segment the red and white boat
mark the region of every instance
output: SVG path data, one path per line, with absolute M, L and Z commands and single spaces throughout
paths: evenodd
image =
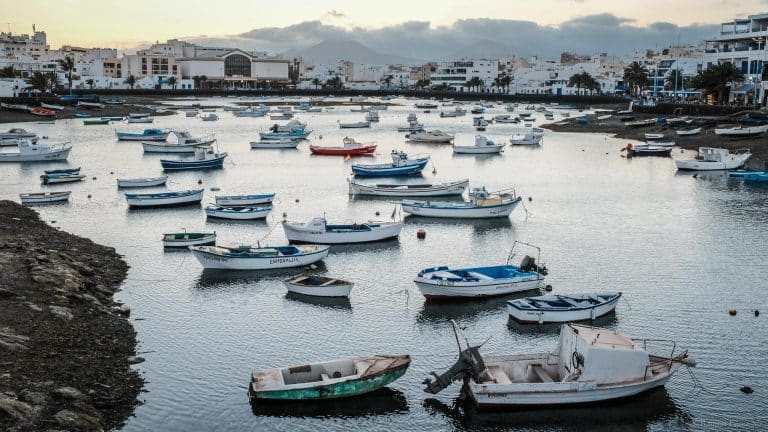
M 31 114 L 39 116 L 48 117 L 52 117 L 56 115 L 56 114 L 54 110 L 38 107 L 34 107 L 29 110 Z
M 366 145 L 361 143 L 357 143 L 354 139 L 345 137 L 343 141 L 343 146 L 329 147 L 310 145 L 310 150 L 313 154 L 324 155 L 346 156 L 365 155 L 369 155 L 373 154 L 377 147 L 376 145 Z

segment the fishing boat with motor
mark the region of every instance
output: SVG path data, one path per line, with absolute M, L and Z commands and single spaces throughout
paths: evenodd
M 402 200 L 401 205 L 403 212 L 416 216 L 442 218 L 478 219 L 487 218 L 501 218 L 508 217 L 522 200 L 521 196 L 517 196 L 513 188 L 490 192 L 489 193 L 484 186 L 473 188 L 469 195 L 469 199 L 461 202 L 449 201 L 424 201 Z
M 395 381 L 404 375 L 410 364 L 410 357 L 406 355 L 370 355 L 372 356 L 350 357 L 328 361 L 252 372 L 249 388 L 249 396 L 252 403 L 263 400 L 289 401 L 293 400 L 305 402 L 352 397 L 376 391 Z
M 134 188 L 149 187 L 160 186 L 166 184 L 168 177 L 167 175 L 164 175 L 156 177 L 134 178 L 117 179 L 117 188 Z
M 696 159 L 675 159 L 674 161 L 678 170 L 727 170 L 739 168 L 745 164 L 747 160 L 751 157 L 751 153 L 749 149 L 740 149 L 732 153 L 727 149 L 722 148 L 700 147 Z
M 453 147 L 453 152 L 459 154 L 497 154 L 503 151 L 505 144 L 497 144 L 483 135 L 476 135 L 474 145 L 470 146 L 461 146 L 454 144 Z
M 246 245 L 237 247 L 211 246 L 191 246 L 190 250 L 203 267 L 209 269 L 238 270 L 265 270 L 307 266 L 320 261 L 328 255 L 331 246 L 323 245 L 304 245 L 272 246 Z
M 250 148 L 255 149 L 280 149 L 297 148 L 301 141 L 283 137 L 284 138 L 270 139 L 263 139 L 263 138 L 258 141 L 250 141 Z
M 430 159 L 429 154 L 420 154 L 409 156 L 406 152 L 395 150 L 391 151 L 392 162 L 384 164 L 353 164 L 351 168 L 355 176 L 400 176 L 411 175 L 421 173 Z
M 765 125 L 749 127 L 740 126 L 731 128 L 715 128 L 714 131 L 715 135 L 730 137 L 748 137 L 761 135 L 768 131 L 768 124 Z
M 257 107 L 250 107 L 246 108 L 238 107 L 242 109 L 229 109 L 235 117 L 263 117 L 267 115 L 268 109 L 265 105 L 261 105 Z
M 441 196 L 462 195 L 469 183 L 469 179 L 448 182 L 429 184 L 365 184 L 356 182 L 353 178 L 348 178 L 349 188 L 349 195 L 356 195 L 384 196 L 395 197 L 428 197 Z
M 12 128 L 5 132 L 0 132 L 0 146 L 16 146 L 19 139 L 28 139 L 33 143 L 37 143 L 39 139 L 36 133 L 26 130 L 22 128 Z
M 144 129 L 141 133 L 121 131 L 115 131 L 117 139 L 123 141 L 166 141 L 171 132 L 170 130 L 165 130 L 156 128 Z
M 104 104 L 97 102 L 89 102 L 81 100 L 77 102 L 77 107 L 79 108 L 96 110 L 104 108 Z
M 591 293 L 568 295 L 550 294 L 507 301 L 507 308 L 509 316 L 517 322 L 525 324 L 533 324 L 560 323 L 587 320 L 593 320 L 614 312 L 622 293 L 617 291 L 612 293 Z
M 629 397 L 663 386 L 683 366 L 695 366 L 696 362 L 688 357 L 687 350 L 677 354 L 675 341 L 655 339 L 631 339 L 611 330 L 576 324 L 566 324 L 561 327 L 558 343 L 553 351 L 529 354 L 513 354 L 493 356 L 481 355 L 478 346 L 471 346 L 457 323 L 452 321 L 454 331 L 459 348 L 459 358 L 452 368 L 441 375 L 432 372 L 434 379 L 425 379 L 425 391 L 435 394 L 448 387 L 453 381 L 464 380 L 464 390 L 479 408 L 506 408 L 528 406 L 555 406 L 602 402 Z M 663 346 L 671 351 L 665 355 L 649 352 L 649 346 L 659 349 Z
M 543 136 L 537 136 L 530 132 L 520 135 L 514 135 L 510 140 L 511 145 L 540 145 L 543 139 Z
M 209 145 L 215 143 L 217 138 L 212 134 L 199 137 L 192 136 L 188 131 L 170 130 L 168 136 L 172 135 L 176 137 L 175 141 L 158 142 L 148 141 L 142 141 L 142 145 L 144 153 L 194 153 L 196 147 L 203 145 Z
M 350 128 L 370 128 L 371 124 L 371 122 L 366 120 L 367 121 L 353 122 L 343 122 L 337 121 L 338 124 L 341 129 Z
M 411 133 L 406 136 L 411 142 L 422 143 L 450 143 L 454 140 L 454 136 L 443 132 L 439 130 L 432 130 L 430 131 L 422 131 Z
M 49 143 L 39 141 L 35 142 L 27 138 L 15 140 L 17 151 L 0 151 L 0 162 L 24 162 L 47 161 L 62 161 L 67 159 L 72 148 L 69 142 Z
M 165 170 L 179 170 L 202 169 L 214 169 L 223 167 L 224 159 L 228 156 L 228 152 L 222 152 L 214 151 L 211 145 L 202 145 L 194 147 L 194 156 L 192 159 L 170 160 L 160 159 L 161 166 Z
M 325 217 L 316 217 L 306 223 L 283 221 L 282 226 L 289 243 L 345 244 L 350 244 L 382 241 L 398 237 L 403 226 L 403 222 L 389 222 L 369 221 L 364 223 L 340 224 L 328 224 Z
M 441 111 L 440 113 L 440 117 L 444 118 L 449 117 L 456 117 L 465 116 L 467 111 L 459 106 L 456 106 L 453 110 L 447 111 Z
M 207 206 L 204 210 L 207 217 L 238 220 L 246 220 L 263 219 L 267 217 L 272 210 L 272 207 L 240 207 L 218 206 Z
M 271 204 L 275 196 L 275 192 L 270 194 L 260 194 L 238 195 L 219 195 L 215 196 L 215 204 L 221 206 L 229 206 L 233 207 L 250 206 L 262 204 Z
M 411 121 L 410 121 L 408 126 L 399 126 L 397 129 L 398 132 L 404 132 L 411 133 L 420 132 L 424 131 L 424 125 L 415 120 Z
M 292 132 L 308 130 L 307 129 L 308 124 L 300 121 L 296 119 L 292 119 L 285 124 L 284 125 L 274 124 L 270 129 L 271 132 Z
M 126 201 L 129 207 L 159 207 L 185 205 L 197 203 L 201 202 L 204 190 L 202 189 L 191 190 L 157 193 L 135 194 L 125 194 Z
M 312 154 L 322 155 L 343 156 L 372 155 L 375 151 L 378 145 L 372 144 L 357 143 L 353 138 L 344 137 L 342 146 L 330 147 L 332 146 L 324 146 L 310 145 L 310 150 Z
M 354 285 L 353 283 L 341 279 L 312 275 L 296 275 L 282 281 L 289 292 L 303 295 L 323 297 L 348 297 Z
M 298 129 L 300 130 L 288 131 L 284 131 L 278 132 L 270 131 L 268 132 L 260 131 L 259 134 L 261 140 L 266 140 L 287 139 L 296 141 L 297 140 L 303 140 L 307 139 L 312 132 L 311 130 L 306 130 Z
M 427 110 L 431 109 L 435 109 L 439 108 L 437 103 L 427 102 L 421 102 L 419 103 L 414 104 L 414 107 L 418 109 L 427 109 Z
M 441 266 L 423 269 L 414 280 L 421 293 L 429 300 L 451 300 L 490 297 L 528 291 L 542 288 L 547 271 L 546 267 L 541 262 L 541 251 L 539 247 L 519 241 L 515 241 L 505 264 L 501 265 L 458 268 L 452 268 L 448 266 Z M 534 250 L 536 254 L 535 258 L 525 253 L 517 265 L 512 264 L 521 249 Z
M 68 201 L 72 191 L 61 191 L 57 192 L 29 193 L 19 193 L 21 204 L 37 204 L 61 202 Z
M 163 235 L 162 242 L 164 247 L 173 248 L 188 248 L 189 246 L 204 245 L 213 245 L 216 241 L 216 232 L 212 232 L 208 233 L 204 232 L 185 232 L 173 233 L 164 233 Z
M 379 122 L 380 120 L 380 116 L 378 112 L 378 110 L 371 110 L 366 114 L 365 119 L 365 121 L 370 122 Z
M 498 115 L 494 116 L 493 120 L 495 123 L 504 124 L 511 124 L 518 123 L 520 122 L 519 118 L 513 118 L 511 115 L 507 114 L 501 114 L 503 115 Z

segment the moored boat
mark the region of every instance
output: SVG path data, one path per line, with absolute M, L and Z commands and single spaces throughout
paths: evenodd
M 207 217 L 211 217 L 224 219 L 243 220 L 250 220 L 266 218 L 272 210 L 272 207 L 240 207 L 218 206 L 207 206 L 204 210 Z
M 310 145 L 310 150 L 312 154 L 323 155 L 344 156 L 367 155 L 374 153 L 377 147 L 375 144 L 368 144 L 358 143 L 353 139 L 348 137 L 344 137 L 342 146 L 324 146 Z
M 454 137 L 453 135 L 450 135 L 439 130 L 432 130 L 430 131 L 424 131 L 414 132 L 407 135 L 407 137 L 411 142 L 424 143 L 449 143 L 453 141 Z
M 216 238 L 216 232 L 208 233 L 188 232 L 184 232 L 176 233 L 164 233 L 163 235 L 162 242 L 164 247 L 181 247 L 186 248 L 190 246 L 201 245 L 210 245 L 215 244 Z
M 701 132 L 702 128 L 698 126 L 698 128 L 685 129 L 677 130 L 676 133 L 679 136 L 690 136 L 695 135 Z
M 700 147 L 696 159 L 674 159 L 675 163 L 678 170 L 726 170 L 739 168 L 744 165 L 751 155 L 751 152 L 747 149 L 742 149 L 738 150 L 734 153 L 730 153 L 728 149 L 705 147 Z
M 328 255 L 331 246 L 323 245 L 300 245 L 278 246 L 252 246 L 248 245 L 232 248 L 217 246 L 191 246 L 190 250 L 204 268 L 232 270 L 262 270 L 298 267 L 309 265 L 322 260 Z
M 388 196 L 393 197 L 427 197 L 438 196 L 461 195 L 466 189 L 469 183 L 468 179 L 449 182 L 429 184 L 366 184 L 358 183 L 353 179 L 348 178 L 349 188 L 349 195 L 356 195 Z
M 530 132 L 525 134 L 513 136 L 510 140 L 511 145 L 538 145 L 543 141 L 543 136 L 537 136 Z
M 202 189 L 179 191 L 159 193 L 133 194 L 125 194 L 126 201 L 129 207 L 154 207 L 171 206 L 192 204 L 201 202 L 204 190 Z
M 56 112 L 54 110 L 48 109 L 41 107 L 32 107 L 34 108 L 30 108 L 29 112 L 34 115 L 38 116 L 47 117 L 54 117 L 56 116 Z
M 176 142 L 157 142 L 142 140 L 142 145 L 144 153 L 194 153 L 196 146 L 212 144 L 216 142 L 216 138 L 213 134 L 197 137 L 192 136 L 189 132 L 185 131 L 173 130 L 168 133 L 176 137 Z
M 380 241 L 398 237 L 403 226 L 402 222 L 387 222 L 369 221 L 364 223 L 342 224 L 328 224 L 324 217 L 317 217 L 305 223 L 282 221 L 283 231 L 290 243 L 346 244 L 373 242 Z
M 550 294 L 507 301 L 507 309 L 510 317 L 520 323 L 536 323 L 540 324 L 569 322 L 585 320 L 592 320 L 608 314 L 614 311 L 622 294 L 620 291 L 612 293 L 591 293 L 571 295 L 564 295 Z
M 17 145 L 17 139 L 29 139 L 33 143 L 38 143 L 39 138 L 36 133 L 20 128 L 12 128 L 6 132 L 0 132 L 0 146 L 13 146 Z
M 471 346 L 457 323 L 453 321 L 454 332 L 459 346 L 459 360 L 450 370 L 441 375 L 433 374 L 435 380 L 425 380 L 427 393 L 438 393 L 456 380 L 463 380 L 466 393 L 480 408 L 534 406 L 552 406 L 600 402 L 633 396 L 664 385 L 681 366 L 695 366 L 695 362 L 688 358 L 687 351 L 677 354 L 674 342 L 655 339 L 631 339 L 611 330 L 575 324 L 566 324 L 561 327 L 558 343 L 552 352 L 492 356 L 480 355 L 479 346 Z M 672 347 L 668 355 L 655 354 L 645 350 L 650 346 L 662 346 Z
M 410 175 L 419 173 L 425 168 L 430 156 L 426 154 L 410 156 L 406 153 L 401 151 L 392 150 L 391 155 L 393 162 L 384 164 L 354 164 L 351 166 L 353 173 L 357 176 L 395 176 Z
M 737 137 L 745 137 L 761 135 L 768 131 L 768 125 L 760 125 L 762 126 L 745 127 L 741 126 L 732 128 L 715 128 L 714 131 L 715 134 L 720 136 Z
M 443 218 L 460 218 L 465 219 L 498 218 L 508 217 L 521 201 L 521 197 L 517 196 L 514 189 L 507 189 L 490 193 L 483 186 L 472 189 L 469 195 L 469 200 L 460 202 L 450 201 L 424 201 L 402 200 L 401 205 L 403 212 L 416 216 Z
M 260 194 L 238 195 L 221 196 L 219 195 L 215 196 L 215 204 L 221 206 L 232 206 L 236 207 L 241 206 L 249 206 L 261 204 L 270 204 L 276 195 L 273 193 L 271 194 Z
M 454 153 L 465 154 L 497 154 L 503 151 L 505 144 L 497 144 L 483 135 L 475 135 L 475 144 L 471 146 L 459 146 L 454 143 L 453 149 Z
M 73 168 L 60 169 L 48 170 L 44 170 L 44 174 L 50 175 L 65 174 L 79 174 L 80 170 L 80 167 L 77 167 Z
M 15 140 L 19 151 L 5 152 L 0 152 L 0 162 L 26 162 L 43 161 L 66 160 L 68 157 L 72 148 L 69 142 L 59 143 L 50 143 L 34 142 L 27 138 Z
M 280 149 L 297 148 L 300 143 L 300 140 L 295 140 L 288 138 L 282 137 L 284 138 L 270 139 L 265 139 L 263 138 L 258 141 L 254 141 L 250 142 L 250 148 L 255 149 Z
M 104 119 L 96 118 L 98 119 L 85 118 L 83 122 L 84 125 L 106 125 L 110 123 L 110 119 Z
M 362 121 L 358 122 L 338 122 L 340 128 L 344 129 L 345 128 L 370 128 L 371 122 L 369 121 Z
M 229 154 L 226 152 L 214 152 L 213 148 L 209 145 L 202 145 L 194 148 L 194 159 L 170 160 L 160 159 L 161 166 L 165 170 L 180 170 L 203 169 L 211 169 L 222 168 L 224 160 Z
M 168 176 L 166 175 L 156 177 L 138 178 L 117 179 L 117 184 L 118 188 L 133 188 L 150 187 L 163 185 L 167 182 Z
M 127 132 L 115 131 L 118 140 L 133 141 L 165 141 L 168 137 L 172 131 L 154 128 L 151 128 L 147 129 L 140 133 Z
M 405 373 L 410 363 L 410 356 L 373 355 L 362 357 L 350 357 L 330 361 L 252 372 L 249 388 L 249 396 L 252 400 L 297 400 L 306 401 L 332 399 L 357 396 L 375 391 L 397 380 Z
M 74 182 L 78 182 L 83 180 L 87 176 L 73 173 L 61 173 L 59 174 L 44 174 L 40 176 L 41 182 L 46 185 L 50 184 L 54 184 Z
M 68 201 L 71 191 L 62 191 L 60 192 L 29 193 L 23 193 L 19 194 L 21 203 L 24 204 L 35 204 Z
M 539 289 L 543 287 L 544 279 L 547 274 L 546 267 L 541 264 L 541 256 L 540 249 L 535 246 L 516 241 L 513 246 L 507 259 L 507 263 L 502 265 L 484 266 L 461 268 L 453 268 L 446 266 L 440 266 L 421 270 L 414 281 L 425 298 L 436 300 L 466 299 L 505 295 L 513 293 Z M 525 254 L 517 265 L 510 264 L 516 255 L 515 251 L 518 245 L 524 245 L 536 250 L 537 258 Z
M 339 279 L 314 275 L 298 275 L 283 280 L 283 282 L 289 292 L 295 293 L 303 295 L 325 297 L 348 297 L 354 285 L 353 283 Z

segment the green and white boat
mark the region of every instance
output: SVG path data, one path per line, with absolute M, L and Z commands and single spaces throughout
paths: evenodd
M 181 247 L 186 248 L 190 246 L 201 245 L 208 245 L 215 244 L 216 238 L 216 233 L 214 232 L 206 233 L 208 232 L 188 232 L 175 233 L 165 233 L 162 240 L 164 247 Z
M 249 396 L 252 400 L 323 400 L 357 396 L 377 390 L 399 379 L 406 371 L 411 361 L 408 355 L 374 355 L 366 357 L 353 357 L 317 363 L 254 372 L 251 377 L 251 383 L 249 387 Z

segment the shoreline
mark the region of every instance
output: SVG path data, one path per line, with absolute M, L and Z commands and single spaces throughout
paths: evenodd
M 139 403 L 138 396 L 143 386 L 143 379 L 130 365 L 141 360 L 136 357 L 136 334 L 131 323 L 118 312 L 113 296 L 126 276 L 128 265 L 114 249 L 59 230 L 40 219 L 38 213 L 11 201 L 0 201 L 0 430 L 19 432 L 58 429 L 77 431 L 109 430 L 123 425 Z

